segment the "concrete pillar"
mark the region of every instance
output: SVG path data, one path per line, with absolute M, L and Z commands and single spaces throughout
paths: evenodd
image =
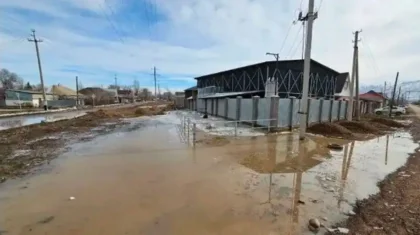
M 219 99 L 215 99 L 215 116 L 219 116 L 220 114 L 218 112 Z
M 252 99 L 252 126 L 256 126 L 257 125 L 258 113 L 259 98 L 261 97 L 258 96 L 253 96 Z
M 279 102 L 279 97 L 277 96 L 272 96 L 274 97 L 270 97 L 270 106 L 269 120 L 270 118 L 269 124 L 269 130 L 272 130 L 277 128 L 278 126 L 278 120 Z
M 318 121 L 321 122 L 322 120 L 323 110 L 324 100 L 325 99 L 321 98 L 319 100 L 320 105 L 319 106 Z
M 210 109 L 211 115 L 214 115 L 215 114 L 214 109 L 215 104 L 214 106 L 215 99 L 211 98 L 213 99 L 210 99 L 211 104 L 210 108 L 212 109 Z
M 241 108 L 242 98 L 241 96 L 237 96 L 236 99 L 236 120 L 240 121 L 238 120 L 240 120 Z
M 224 116 L 222 117 L 228 118 L 228 107 L 229 109 L 228 105 L 229 101 L 228 103 L 228 98 L 225 98 L 224 102 L 225 102 L 224 112 Z
M 294 114 L 293 116 L 294 110 L 294 106 L 296 99 L 293 97 L 289 99 L 290 101 L 289 119 L 289 130 L 291 131 L 293 127 L 293 120 Z
M 306 121 L 306 127 L 307 125 L 307 128 L 310 123 L 310 112 L 313 107 L 311 107 L 312 98 L 308 98 L 307 110 L 307 114 L 306 118 L 307 116 L 306 120 L 300 120 L 302 121 Z
M 207 107 L 208 99 L 203 99 L 204 101 L 204 113 L 207 114 Z
M 332 122 L 333 120 L 332 114 L 333 112 L 333 108 L 334 100 L 333 99 L 329 100 L 330 102 L 329 117 L 329 122 Z
M 343 107 L 342 108 L 342 103 L 341 99 L 338 103 L 338 109 L 337 120 L 338 120 L 342 119 L 340 118 L 341 116 L 341 111 Z

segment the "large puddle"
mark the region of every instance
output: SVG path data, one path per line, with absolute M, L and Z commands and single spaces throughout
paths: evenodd
M 192 234 L 311 234 L 306 227 L 309 218 L 318 218 L 327 226 L 346 218 L 357 198 L 364 198 L 379 191 L 375 183 L 406 162 L 408 155 L 416 146 L 407 133 L 397 133 L 368 141 L 344 143 L 344 151 L 332 152 L 324 147 L 333 140 L 311 136 L 302 144 L 294 134 L 274 136 L 262 136 L 236 140 L 224 147 L 204 147 L 193 150 L 179 141 L 176 126 L 180 121 L 169 114 L 155 118 L 136 119 L 126 130 L 97 138 L 89 142 L 73 146 L 73 150 L 55 161 L 51 170 L 39 175 L 9 182 L 0 186 L 0 229 L 12 234 L 110 234 Z
M 77 112 L 72 111 L 74 112 L 52 113 L 32 115 L 25 115 L 12 117 L 2 118 L 0 120 L 0 130 L 4 130 L 6 129 L 20 127 L 34 124 L 38 124 L 42 122 L 53 122 L 66 119 L 70 119 L 85 115 L 87 113 L 82 111 L 75 111 Z

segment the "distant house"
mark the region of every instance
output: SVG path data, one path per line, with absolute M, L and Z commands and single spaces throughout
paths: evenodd
M 117 102 L 116 99 L 116 90 L 115 92 L 111 90 L 97 87 L 89 87 L 79 90 L 80 94 L 84 95 L 84 100 L 86 105 L 96 105 L 113 104 Z
M 118 98 L 118 102 L 121 103 L 125 103 L 130 101 L 133 100 L 134 96 L 134 94 L 133 90 L 127 90 L 129 89 L 119 90 L 121 89 L 117 90 Z
M 21 106 L 34 107 L 41 107 L 43 104 L 43 92 L 39 91 L 21 90 L 10 89 L 6 89 L 0 88 L 0 106 L 3 107 L 17 107 Z M 51 93 L 46 93 L 46 98 L 47 102 L 50 100 L 54 100 L 55 98 L 53 94 Z
M 340 73 L 337 77 L 337 79 L 335 85 L 335 98 L 341 100 L 348 100 L 350 97 L 350 80 L 349 73 L 345 72 L 347 73 Z
M 359 99 L 364 103 L 369 103 L 371 104 L 371 108 L 370 112 L 373 112 L 374 109 L 382 107 L 388 103 L 388 98 L 385 96 L 384 96 L 382 92 L 376 92 L 372 90 L 371 90 L 367 92 L 359 95 Z

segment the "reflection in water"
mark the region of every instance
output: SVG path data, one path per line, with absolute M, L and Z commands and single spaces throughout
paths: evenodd
M 388 161 L 388 156 L 389 142 L 389 135 L 387 135 L 386 138 L 386 142 L 385 157 L 385 165 L 387 165 Z
M 341 177 L 340 186 L 338 204 L 338 208 L 340 209 L 341 207 L 341 203 L 346 200 L 344 200 L 344 193 L 349 170 L 353 154 L 353 150 L 355 145 L 355 141 L 353 141 L 350 143 L 345 145 L 344 148 L 343 160 L 342 164 Z M 350 149 L 349 151 L 349 147 L 350 145 Z

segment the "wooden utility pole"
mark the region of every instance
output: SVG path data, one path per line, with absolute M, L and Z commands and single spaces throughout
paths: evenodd
M 354 44 L 353 59 L 352 71 L 350 85 L 350 94 L 348 106 L 347 111 L 347 121 L 351 121 L 353 117 L 353 105 L 354 101 L 355 81 L 356 81 L 356 84 L 357 88 L 356 91 L 356 100 L 358 101 L 359 98 L 357 92 L 358 94 L 358 82 L 356 77 L 357 71 L 357 66 L 358 60 L 357 62 L 358 52 L 358 47 L 357 45 L 359 40 L 358 37 L 360 31 L 357 31 L 353 34 L 355 34 Z M 358 107 L 360 105 L 357 105 L 357 109 Z
M 76 76 L 76 108 L 78 108 L 79 104 L 79 89 L 78 76 Z
M 311 57 L 312 35 L 313 25 L 314 21 L 317 17 L 317 13 L 314 10 L 314 0 L 309 0 L 308 11 L 307 15 L 300 20 L 307 20 L 307 24 L 306 33 L 304 66 L 303 77 L 303 84 L 301 104 L 299 111 L 300 117 L 300 129 L 299 136 L 300 140 L 304 140 L 306 132 L 306 127 L 308 115 L 308 94 L 309 90 L 310 70 Z
M 392 106 L 395 104 L 393 104 L 394 102 L 396 90 L 397 85 L 398 81 L 399 73 L 398 71 L 396 77 L 393 90 L 392 99 L 390 103 L 389 104 L 389 117 L 391 117 L 392 111 Z
M 44 41 L 36 38 L 35 30 L 33 28 L 32 31 L 32 35 L 31 33 L 32 38 L 28 38 L 28 41 L 33 42 L 34 42 L 37 56 L 38 67 L 39 71 L 41 86 L 43 97 L 43 102 L 44 110 L 48 110 L 48 106 L 46 98 L 46 94 L 44 84 L 42 69 L 40 56 L 38 44 L 39 43 Z

